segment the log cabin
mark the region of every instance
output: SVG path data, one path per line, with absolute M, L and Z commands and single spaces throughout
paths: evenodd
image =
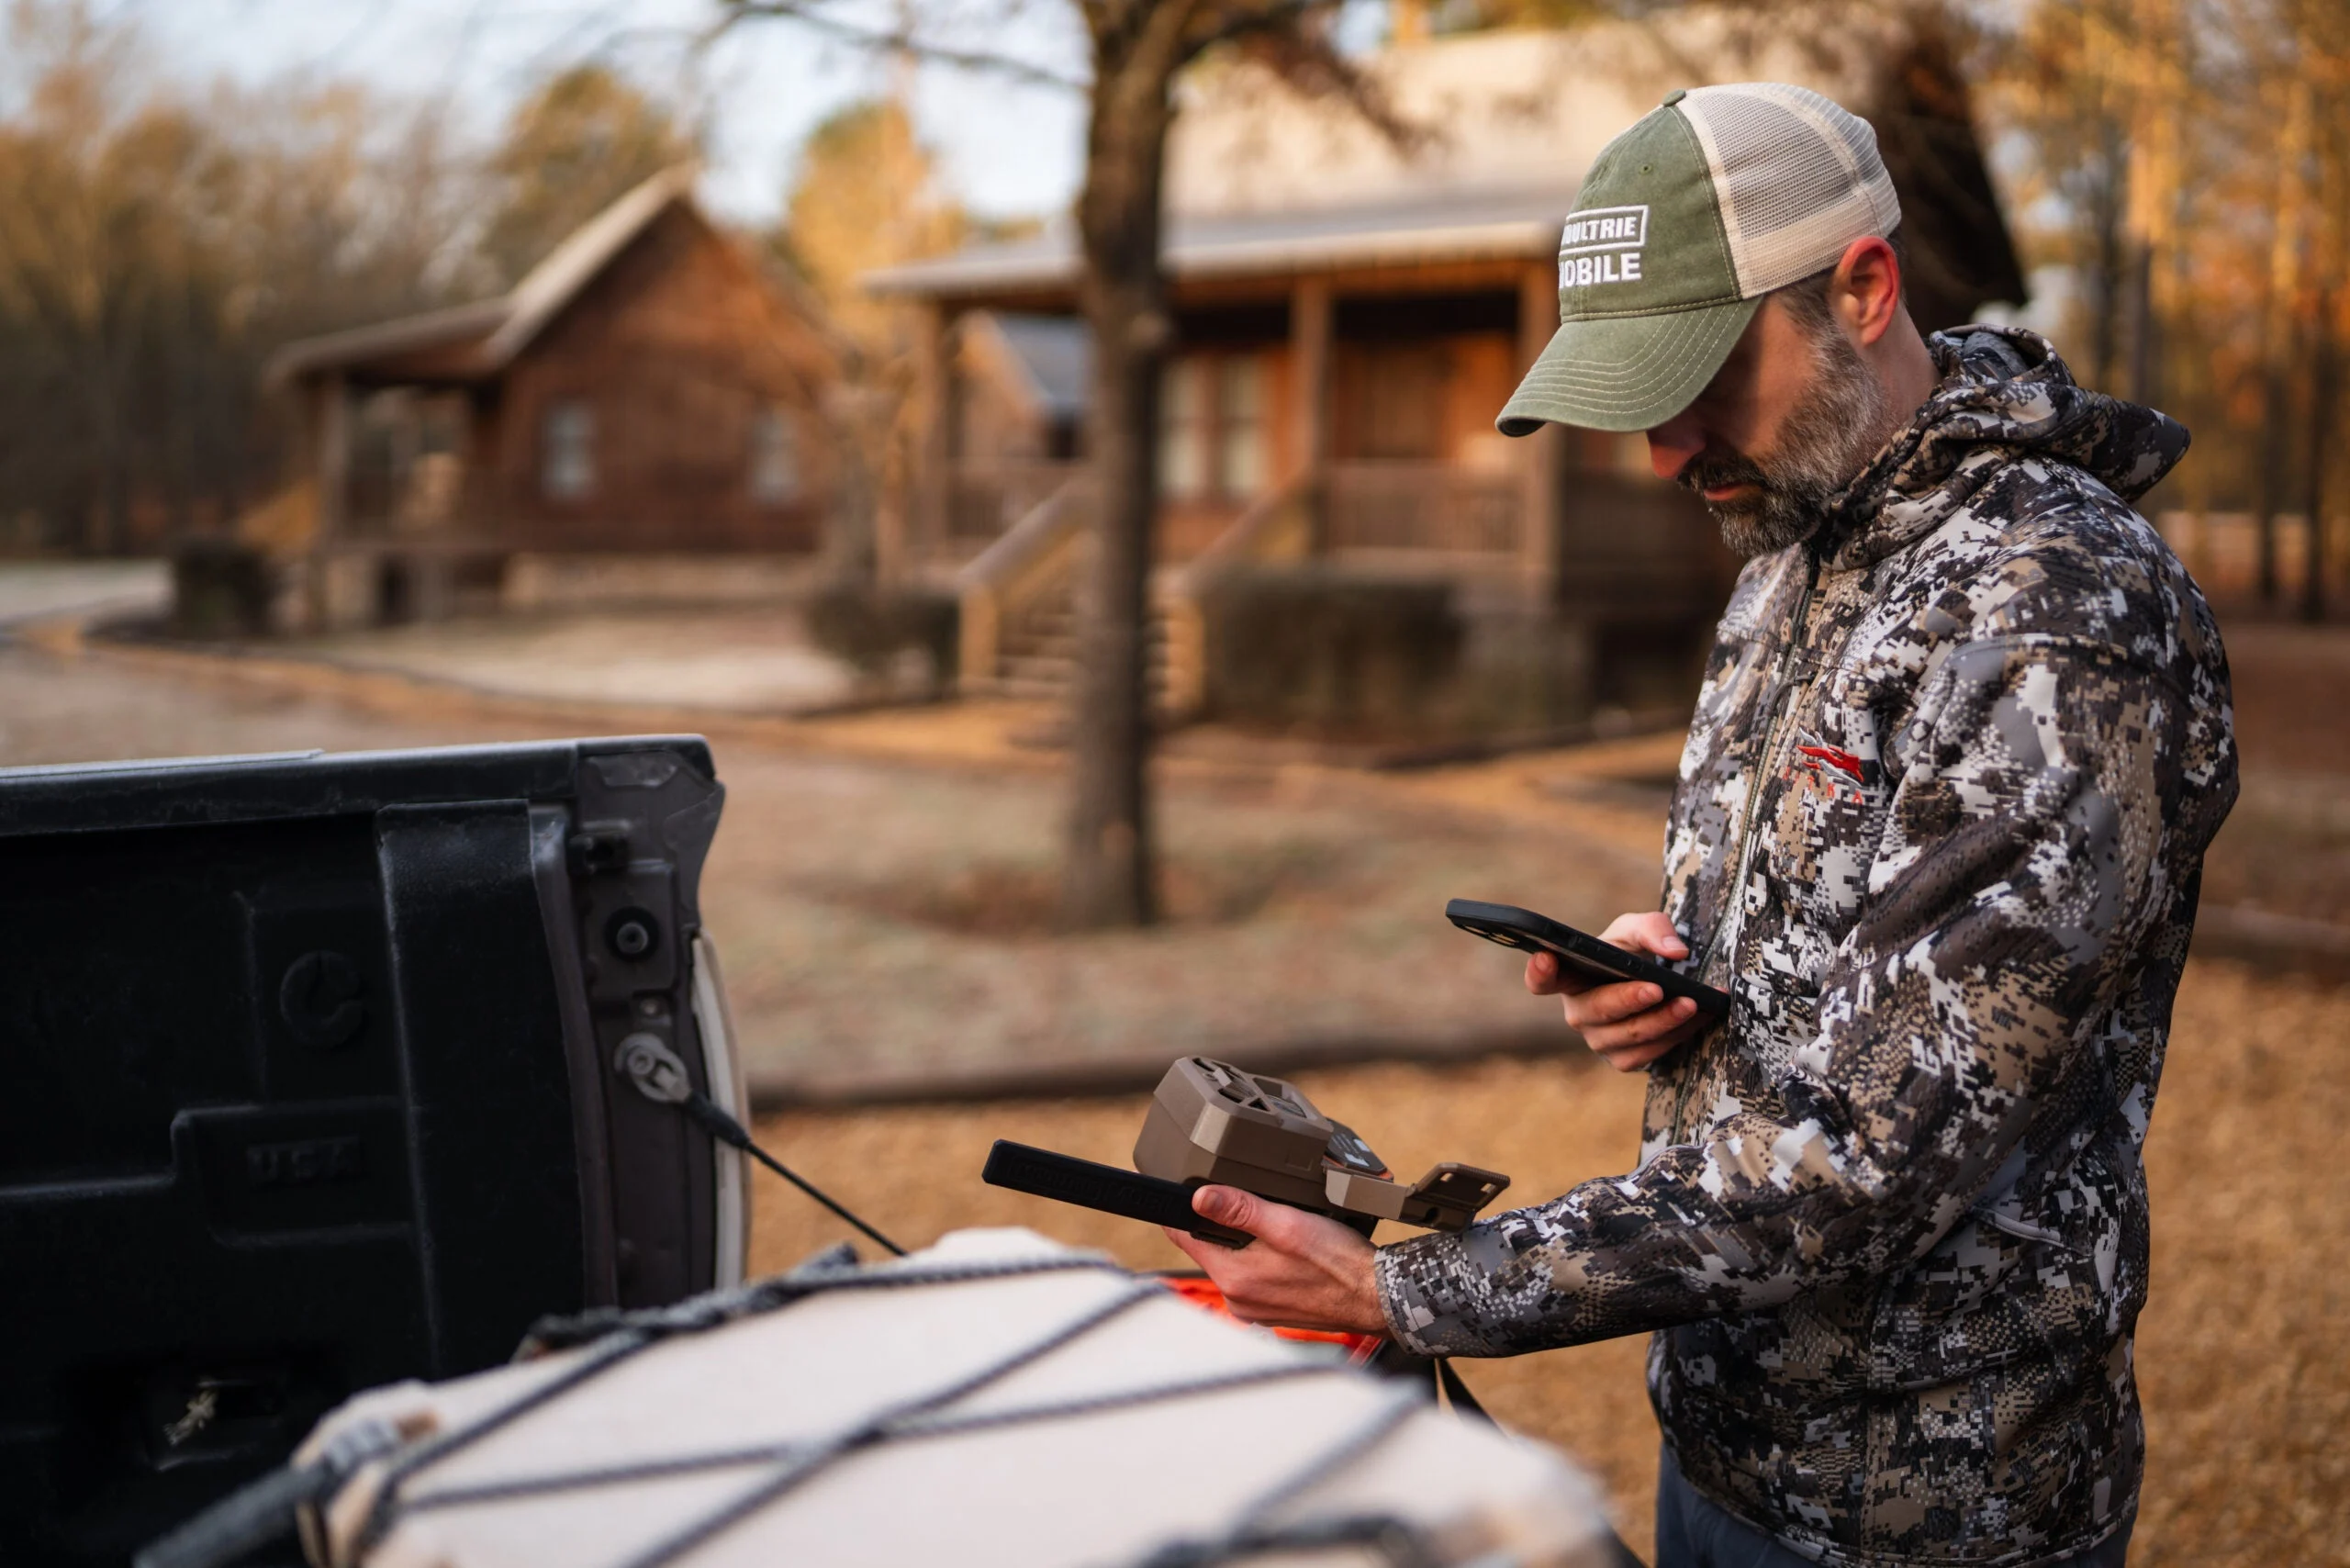
M 835 481 L 823 402 L 839 369 L 812 310 L 793 299 L 696 206 L 688 167 L 648 179 L 569 236 L 509 291 L 492 299 L 293 342 L 275 355 L 267 374 L 300 408 L 300 546 L 308 584 L 297 618 L 318 629 L 439 616 L 476 594 L 490 597 L 516 557 L 753 556 L 811 559 L 823 542 Z
M 1496 433 L 1493 418 L 1557 323 L 1555 248 L 1583 173 L 1604 144 L 1675 86 L 1753 78 L 1796 81 L 1829 93 L 1871 119 L 1904 205 L 1911 310 L 1928 330 L 1968 319 L 1985 301 L 2022 301 L 2023 283 L 1948 45 L 1912 23 L 1864 18 L 1834 49 L 1792 41 L 1780 15 L 1686 8 L 1639 22 L 1416 39 L 1389 46 L 1364 69 L 1418 139 L 1398 143 L 1331 98 L 1302 96 L 1246 61 L 1195 71 L 1183 84 L 1168 158 L 1165 257 L 1176 328 L 1160 398 L 1154 695 L 1172 716 L 1214 709 L 1215 588 L 1237 572 L 1309 567 L 1328 578 L 1441 586 L 1464 625 L 1462 678 L 1486 693 L 1472 704 L 1508 727 L 1572 725 L 1597 709 L 1669 707 L 1685 693 L 1736 567 L 1695 499 L 1652 477 L 1643 440 L 1552 428 L 1518 441 Z M 962 677 L 969 689 L 1046 694 L 1066 685 L 1087 513 L 1082 442 L 1052 447 L 1002 367 L 1024 344 L 1062 342 L 1078 331 L 1076 245 L 1067 226 L 874 274 L 867 286 L 923 312 L 924 437 L 886 566 L 904 580 L 950 586 L 962 598 Z

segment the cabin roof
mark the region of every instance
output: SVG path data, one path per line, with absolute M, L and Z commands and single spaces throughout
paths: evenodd
M 1227 277 L 1351 266 L 1548 257 L 1556 244 L 1559 223 L 1573 196 L 1572 185 L 1453 193 L 1340 207 L 1172 215 L 1162 252 L 1169 275 L 1179 278 Z M 1063 223 L 1028 240 L 975 246 L 947 256 L 902 264 L 869 274 L 862 280 L 867 289 L 881 295 L 928 296 L 1073 286 L 1078 274 L 1074 233 Z
M 1585 173 L 1605 145 L 1675 88 L 1740 80 L 1783 80 L 1816 88 L 1886 127 L 1915 124 L 1897 76 L 1936 40 L 1908 24 L 1828 0 L 1815 0 L 1819 27 L 1787 26 L 1792 7 L 1695 6 L 1565 28 L 1487 30 L 1392 47 L 1363 62 L 1363 73 L 1414 136 L 1393 139 L 1347 103 L 1298 92 L 1251 61 L 1214 62 L 1184 78 L 1167 153 L 1164 266 L 1176 281 L 1491 260 L 1549 261 Z M 986 243 L 866 274 L 874 294 L 968 301 L 1070 291 L 1079 274 L 1075 235 L 1065 221 L 1023 241 Z M 1981 200 L 1964 216 L 1964 283 L 1981 282 L 1979 299 L 2019 296 L 2021 286 L 1970 126 L 1953 122 L 1958 182 Z M 1900 162 L 1904 145 L 1887 144 L 1888 165 Z M 1897 185 L 1917 170 L 1895 169 Z
M 675 202 L 690 202 L 696 170 L 681 163 L 643 181 L 569 235 L 508 292 L 492 298 L 288 342 L 271 358 L 265 375 L 273 386 L 321 371 L 355 369 L 379 362 L 435 352 L 447 353 L 453 370 L 469 376 L 488 375 L 505 367 L 630 244 Z

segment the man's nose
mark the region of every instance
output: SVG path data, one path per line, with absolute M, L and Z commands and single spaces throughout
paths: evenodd
M 1704 436 L 1696 421 L 1683 415 L 1647 431 L 1653 472 L 1662 479 L 1675 481 L 1686 467 L 1704 449 Z

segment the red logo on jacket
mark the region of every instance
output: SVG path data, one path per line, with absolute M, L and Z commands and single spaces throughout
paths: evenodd
M 1824 745 L 1803 745 L 1796 748 L 1801 755 L 1812 759 L 1815 772 L 1818 764 L 1822 763 L 1849 774 L 1856 782 L 1863 781 L 1863 765 L 1860 759 L 1841 748 Z

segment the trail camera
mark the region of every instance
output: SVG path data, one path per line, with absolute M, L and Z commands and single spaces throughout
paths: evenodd
M 1294 1084 L 1201 1056 L 1175 1061 L 1158 1085 L 1134 1152 L 1134 1172 L 999 1139 L 982 1176 L 993 1184 L 1173 1227 L 1229 1246 L 1246 1245 L 1248 1237 L 1200 1218 L 1190 1206 L 1192 1191 L 1203 1184 L 1226 1185 L 1337 1219 L 1368 1236 L 1382 1218 L 1434 1229 L 1460 1229 L 1508 1186 L 1508 1176 L 1456 1162 L 1439 1163 L 1415 1183 L 1402 1184 L 1355 1130 L 1323 1114 Z

